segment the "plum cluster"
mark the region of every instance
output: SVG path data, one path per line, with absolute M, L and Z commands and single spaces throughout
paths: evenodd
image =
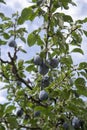
M 39 94 L 39 97 L 40 101 L 43 101 L 48 99 L 48 93 L 43 89 L 48 86 L 49 86 L 50 82 L 50 80 L 48 76 L 45 76 L 43 75 L 46 75 L 48 73 L 49 69 L 49 68 L 53 69 L 57 67 L 58 67 L 58 59 L 56 58 L 48 59 L 48 60 L 44 62 L 42 58 L 38 55 L 39 56 L 34 57 L 34 64 L 38 66 L 38 71 L 40 74 L 44 76 L 43 78 L 41 82 L 41 90 Z
M 84 122 L 76 117 L 73 117 L 72 122 L 71 120 L 71 124 L 74 129 L 75 130 L 77 130 L 81 128 L 82 130 Z M 64 122 L 63 125 L 64 130 L 69 130 L 69 124 L 66 122 Z
M 54 68 L 58 67 L 58 63 L 59 63 L 57 58 L 48 59 L 48 60 L 44 62 L 40 56 L 39 55 L 35 57 L 34 58 L 34 64 L 37 65 L 38 65 L 38 72 L 42 75 L 44 75 L 48 73 L 49 69 L 50 68 Z

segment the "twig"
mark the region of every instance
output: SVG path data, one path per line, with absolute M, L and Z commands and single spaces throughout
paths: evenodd
M 45 48 L 46 52 L 46 56 L 47 56 L 48 46 L 49 34 L 50 25 L 51 19 L 51 12 L 52 0 L 50 0 L 50 2 L 48 8 L 48 24 L 46 29 L 47 29 L 46 33 L 47 31 L 47 35 L 46 38 L 47 36 L 46 40 L 46 44 Z M 45 58 L 46 60 L 46 57 Z

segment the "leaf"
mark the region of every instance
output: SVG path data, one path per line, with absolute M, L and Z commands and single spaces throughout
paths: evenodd
M 5 39 L 9 39 L 11 37 L 7 34 L 9 33 L 3 33 L 3 35 Z
M 3 0 L 0 0 L 1 3 L 5 4 L 7 3 Z
M 27 20 L 32 20 L 30 21 L 34 20 L 35 16 L 36 18 L 36 14 L 32 8 L 36 5 L 31 6 L 33 7 L 24 8 L 22 11 L 21 15 L 18 20 L 18 24 L 22 24 Z
M 40 46 L 44 44 L 40 37 L 37 33 L 37 30 L 35 30 L 35 31 L 28 35 L 27 41 L 29 46 L 34 46 L 32 45 L 36 44 Z
M 26 50 L 22 49 L 21 45 L 20 47 L 19 45 L 19 50 L 22 52 L 27 53 Z
M 30 65 L 25 69 L 29 72 L 34 71 L 36 71 L 36 69 L 34 65 Z
M 0 39 L 0 45 L 4 45 L 8 42 L 6 41 L 4 41 Z
M 87 38 L 87 31 L 83 30 L 84 33 Z
M 70 22 L 68 23 L 72 22 L 73 22 L 73 21 L 72 17 L 68 15 L 64 15 L 63 18 L 65 22 Z
M 11 105 L 7 107 L 5 111 L 5 113 L 9 113 L 13 111 L 13 109 L 14 111 L 16 107 L 12 105 Z
M 78 77 L 75 81 L 75 86 L 80 89 L 85 87 L 85 83 L 86 83 L 84 78 L 79 77 L 79 79 Z
M 5 128 L 1 123 L 0 126 L 0 130 L 5 130 Z
M 79 70 L 83 69 L 87 69 L 87 62 L 83 62 L 79 64 Z
M 17 121 L 15 116 L 8 116 L 7 118 L 7 122 L 9 122 L 10 128 L 16 128 L 18 125 Z
M 0 18 L 3 18 L 4 16 L 4 14 L 0 12 Z
M 66 64 L 67 66 L 71 66 L 71 65 L 73 62 L 71 56 L 66 56 L 68 57 L 63 57 L 61 58 L 61 62 L 62 64 Z
M 79 48 L 76 48 L 71 51 L 72 52 L 77 53 L 81 53 L 83 56 L 84 54 L 83 50 Z
M 36 42 L 36 38 L 34 34 L 32 33 L 28 35 L 27 41 L 29 46 L 33 46 Z

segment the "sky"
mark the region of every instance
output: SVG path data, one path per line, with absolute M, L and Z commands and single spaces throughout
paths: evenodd
M 17 12 L 17 10 L 20 14 L 22 10 L 22 9 L 31 5 L 30 4 L 28 1 L 30 0 L 5 0 L 7 4 L 5 5 L 1 4 L 0 6 L 0 10 L 4 12 L 7 16 L 11 16 L 11 14 Z M 70 10 L 68 11 L 63 11 L 66 13 L 72 16 L 74 20 L 79 19 L 85 19 L 83 18 L 87 17 L 87 0 L 74 0 L 77 5 L 77 7 L 74 7 L 70 6 Z M 73 59 L 75 64 L 77 64 L 79 62 L 83 61 L 87 61 L 87 38 L 85 37 L 83 37 L 82 49 L 84 50 L 84 55 L 78 54 L 72 54 Z M 29 59 L 35 55 L 36 53 L 40 51 L 40 49 L 38 47 L 34 46 L 33 48 L 26 46 L 19 41 L 18 40 L 18 44 L 22 46 L 23 46 L 23 48 L 27 50 L 28 47 L 29 50 L 27 51 L 30 51 L 30 55 L 27 56 L 27 59 Z M 36 19 L 33 23 L 29 22 L 28 21 L 28 25 L 26 24 L 25 23 L 25 27 L 29 29 L 30 31 L 30 33 L 33 29 L 37 29 L 40 25 L 41 26 L 42 23 L 41 20 Z M 6 102 L 6 90 L 1 90 L 0 93 L 0 103 L 2 103 Z M 7 56 L 7 52 L 10 51 L 12 52 L 12 50 L 8 49 L 10 48 L 6 46 L 6 48 L 2 48 L 1 52 L 2 54 L 2 56 L 5 60 Z M 26 54 L 19 53 L 19 58 L 23 57 L 26 58 Z M 0 88 L 4 86 L 4 84 L 2 83 L 0 83 Z M 87 28 L 87 25 L 85 25 L 85 28 Z

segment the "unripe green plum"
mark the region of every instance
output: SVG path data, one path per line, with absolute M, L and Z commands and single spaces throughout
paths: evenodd
M 51 68 L 55 68 L 58 67 L 58 63 L 59 63 L 57 58 L 53 58 L 53 59 L 48 60 L 48 64 L 49 64 Z
M 39 55 L 35 57 L 34 58 L 34 64 L 37 65 L 41 65 L 42 64 L 42 60 L 40 56 Z
M 41 90 L 39 94 L 39 98 L 41 101 L 49 99 L 48 98 L 48 94 L 45 90 Z
M 16 41 L 15 40 L 11 40 L 9 43 L 9 47 L 13 47 L 13 48 L 17 47 Z
M 47 74 L 49 70 L 48 66 L 44 63 L 42 63 L 38 68 L 38 72 L 42 75 L 43 75 Z

